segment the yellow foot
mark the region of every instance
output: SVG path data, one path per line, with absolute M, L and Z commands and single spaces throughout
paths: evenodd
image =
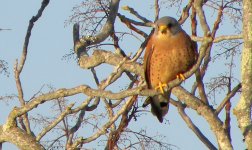
M 159 82 L 158 86 L 154 88 L 156 89 L 155 90 L 161 89 L 160 90 L 163 95 L 164 93 L 164 89 L 162 88 L 167 87 L 167 84 L 165 83 Z
M 184 75 L 180 73 L 181 74 L 176 75 L 176 77 L 180 80 L 184 81 L 185 79 Z

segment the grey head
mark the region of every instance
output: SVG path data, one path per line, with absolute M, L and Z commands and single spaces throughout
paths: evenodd
M 169 33 L 173 35 L 177 34 L 178 32 L 182 31 L 182 29 L 180 25 L 176 19 L 168 16 L 165 16 L 159 19 L 155 22 L 155 32 L 161 32 L 162 34 Z

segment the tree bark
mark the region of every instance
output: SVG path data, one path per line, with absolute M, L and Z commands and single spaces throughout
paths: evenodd
M 237 105 L 234 110 L 234 114 L 236 115 L 238 122 L 240 128 L 245 140 L 247 147 L 248 150 L 252 150 L 252 129 L 251 116 L 252 96 L 252 45 L 252 1 L 250 0 L 244 0 L 243 3 L 243 33 L 244 45 L 242 53 L 241 71 L 242 85 L 242 92 L 241 97 Z
M 17 127 L 7 128 L 9 129 L 4 129 L 4 126 L 0 126 L 0 143 L 3 142 L 7 142 L 11 143 L 15 145 L 21 150 L 44 150 L 44 148 L 41 144 L 36 141 L 35 137 L 32 137 L 34 136 L 28 134 L 22 130 Z
M 177 86 L 172 89 L 172 93 L 179 99 L 189 107 L 197 111 L 197 113 L 203 117 L 208 123 L 216 138 L 218 143 L 219 149 L 224 150 L 232 150 L 233 148 L 231 144 L 231 142 L 228 136 L 223 127 L 223 124 L 221 120 L 215 115 L 213 110 L 207 105 L 202 102 L 196 97 L 192 95 L 182 87 L 181 86 Z

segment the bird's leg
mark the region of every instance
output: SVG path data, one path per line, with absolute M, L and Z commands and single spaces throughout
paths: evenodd
M 163 83 L 159 81 L 159 83 L 157 87 L 155 87 L 155 91 L 156 90 L 160 89 L 161 93 L 164 94 L 164 89 L 162 88 L 167 87 L 167 84 L 165 83 Z
M 176 74 L 176 78 L 178 78 L 180 80 L 184 81 L 185 80 L 185 76 L 181 73 L 180 72 L 177 76 Z

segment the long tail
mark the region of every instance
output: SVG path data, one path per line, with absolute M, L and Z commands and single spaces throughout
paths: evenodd
M 161 123 L 163 122 L 163 117 L 168 113 L 169 107 L 169 102 L 171 91 L 169 91 L 165 92 L 163 95 L 159 95 L 151 97 L 150 97 L 144 102 L 143 107 L 147 106 L 150 102 L 151 106 L 151 110 L 152 114 L 156 116 Z

